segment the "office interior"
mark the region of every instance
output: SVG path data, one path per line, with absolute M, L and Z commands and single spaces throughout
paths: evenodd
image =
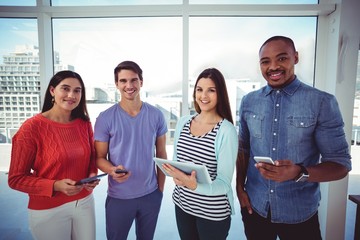
M 354 105 L 357 75 L 360 34 L 360 0 L 321 0 L 316 4 L 310 4 L 306 1 L 300 1 L 293 3 L 268 4 L 263 1 L 257 4 L 249 2 L 244 4 L 239 4 L 235 1 L 203 1 L 179 0 L 172 4 L 165 1 L 157 1 L 153 3 L 141 4 L 81 6 L 52 6 L 50 0 L 36 0 L 34 6 L 21 6 L 2 5 L 0 0 L 0 19 L 36 19 L 39 59 L 40 99 L 43 95 L 48 83 L 54 73 L 53 24 L 53 19 L 116 18 L 144 18 L 148 17 L 165 18 L 175 17 L 179 19 L 181 28 L 180 37 L 180 58 L 177 63 L 181 78 L 177 84 L 181 90 L 180 100 L 181 104 L 177 114 L 184 115 L 191 112 L 191 97 L 189 81 L 189 72 L 192 60 L 189 53 L 193 50 L 189 42 L 190 22 L 192 17 L 312 17 L 316 17 L 316 28 L 314 48 L 315 54 L 312 84 L 315 87 L 335 95 L 339 103 L 345 126 L 345 131 L 349 144 L 353 141 L 352 136 L 354 116 Z M 321 184 L 322 197 L 319 210 L 320 222 L 323 239 L 330 240 L 345 239 L 345 228 L 347 215 L 349 176 L 341 180 Z M 10 160 L 11 143 L 0 144 L 0 159 L 1 171 L 5 172 Z M 353 154 L 353 172 L 360 174 L 360 167 L 357 156 Z M 162 70 L 161 65 L 167 63 L 165 58 L 156 70 L 160 75 Z M 203 28 L 211 28 L 216 26 L 204 24 Z M 7 36 L 0 36 L 4 40 Z M 232 110 L 236 113 L 236 107 Z M 157 85 L 166 84 L 162 82 Z M 271 26 L 276 29 L 276 25 Z M 143 36 L 145 41 L 147 36 Z

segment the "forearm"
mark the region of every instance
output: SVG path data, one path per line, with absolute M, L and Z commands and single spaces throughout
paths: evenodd
M 249 156 L 245 155 L 244 152 L 239 150 L 236 163 L 236 190 L 239 191 L 244 191 L 245 183 L 246 179 L 246 175 L 248 166 Z
M 311 182 L 325 182 L 339 180 L 345 177 L 348 173 L 348 169 L 344 166 L 337 163 L 331 162 L 326 162 L 313 166 L 306 167 L 309 173 L 309 177 L 308 181 Z
M 157 172 L 157 177 L 158 183 L 158 187 L 161 192 L 163 192 L 165 185 L 165 181 L 166 177 L 164 173 L 157 167 L 156 166 Z
M 166 176 L 165 175 L 160 169 L 159 167 L 156 167 L 157 173 L 158 186 L 161 192 L 163 192 L 165 185 Z M 164 159 L 167 159 L 167 154 L 165 148 L 161 151 L 157 151 L 156 153 L 156 157 Z
M 96 164 L 99 169 L 103 172 L 106 173 L 110 173 L 113 169 L 115 166 L 109 161 L 105 158 L 99 157 L 96 160 Z

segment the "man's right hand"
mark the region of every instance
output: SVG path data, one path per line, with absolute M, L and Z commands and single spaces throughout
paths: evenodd
M 250 200 L 246 191 L 242 188 L 238 186 L 236 188 L 237 192 L 237 196 L 240 203 L 240 207 L 243 208 L 247 208 L 248 213 L 250 214 L 254 213 L 253 212 L 251 205 Z

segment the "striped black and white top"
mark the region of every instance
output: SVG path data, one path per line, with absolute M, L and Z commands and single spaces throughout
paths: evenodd
M 217 177 L 217 162 L 215 154 L 215 138 L 220 126 L 223 121 L 221 121 L 209 132 L 201 136 L 193 136 L 190 131 L 190 123 L 192 119 L 190 119 L 185 125 L 181 131 L 177 146 L 177 159 L 181 162 L 192 162 L 196 164 L 206 165 L 212 181 Z M 226 195 L 214 195 L 214 196 L 198 194 L 185 187 L 175 186 L 173 194 L 173 202 L 186 213 L 209 220 L 220 221 L 225 219 L 231 215 L 231 209 L 229 201 Z

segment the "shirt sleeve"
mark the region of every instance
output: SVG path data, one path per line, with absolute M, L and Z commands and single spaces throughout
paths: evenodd
M 215 179 L 212 183 L 208 184 L 202 183 L 203 184 L 198 183 L 197 187 L 195 190 L 196 193 L 207 195 L 217 195 L 226 194 L 231 191 L 231 184 L 234 172 L 238 149 L 238 138 L 236 130 L 234 126 L 229 122 L 224 122 L 220 129 L 217 137 L 215 143 L 217 163 L 217 175 Z
M 20 128 L 12 140 L 12 145 L 11 160 L 8 178 L 8 183 L 11 188 L 19 191 L 38 196 L 44 196 L 51 197 L 53 194 L 53 185 L 56 180 L 53 180 L 37 177 L 32 174 L 32 167 L 34 164 L 38 147 L 36 141 L 38 138 L 37 134 L 40 133 L 31 128 L 30 124 L 23 124 L 23 127 Z
M 96 119 L 95 125 L 94 128 L 94 140 L 96 141 L 105 142 L 109 142 L 109 138 L 110 138 L 107 128 L 107 124 L 106 121 L 107 117 L 103 115 L 105 114 L 104 113 L 100 113 L 100 114 Z
M 318 125 L 315 132 L 315 137 L 317 145 L 321 154 L 321 161 L 325 162 L 329 161 L 338 163 L 346 167 L 350 172 L 351 168 L 351 158 L 349 152 L 349 148 L 348 144 L 346 140 L 344 129 L 344 125 L 340 110 L 335 96 L 328 94 L 323 99 L 321 103 L 321 108 L 318 119 Z

